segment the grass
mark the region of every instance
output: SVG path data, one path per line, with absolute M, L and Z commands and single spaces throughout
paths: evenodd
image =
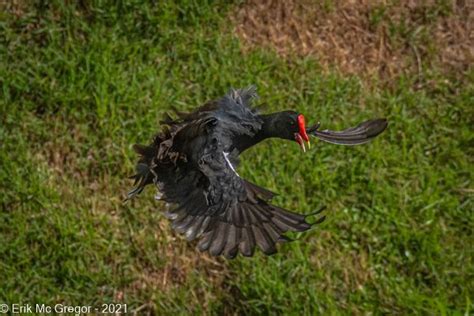
M 140 1 L 100 2 L 76 6 L 55 2 L 19 3 L 15 14 L 4 11 L 1 16 L 0 76 L 3 82 L 0 103 L 0 208 L 0 302 L 84 305 L 121 302 L 137 313 L 178 314 L 412 314 L 469 315 L 473 310 L 474 291 L 473 204 L 473 72 L 452 76 L 435 68 L 423 69 L 423 86 L 419 77 L 402 76 L 389 87 L 367 89 L 359 77 L 323 71 L 313 58 L 280 59 L 274 52 L 258 48 L 244 55 L 228 21 L 237 4 L 184 1 L 156 6 Z M 304 156 L 295 144 L 269 140 L 243 155 L 239 172 L 248 179 L 281 194 L 274 203 L 305 213 L 327 204 L 328 220 L 309 233 L 298 235 L 299 241 L 281 246 L 278 254 L 271 257 L 240 258 L 232 261 L 200 254 L 181 237 L 174 234 L 161 213 L 163 206 L 154 200 L 152 187 L 127 205 L 121 202 L 132 183 L 125 178 L 132 173 L 135 157 L 130 144 L 147 142 L 159 128 L 158 119 L 173 106 L 188 110 L 233 88 L 256 84 L 262 101 L 268 103 L 268 112 L 292 108 L 302 112 L 312 122 L 321 120 L 323 128 L 343 128 L 373 117 L 388 117 L 389 129 L 371 144 L 352 148 L 319 143 Z

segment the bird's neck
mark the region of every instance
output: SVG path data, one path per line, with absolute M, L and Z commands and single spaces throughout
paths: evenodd
M 268 138 L 279 137 L 278 132 L 279 128 L 277 122 L 277 118 L 281 113 L 270 113 L 272 114 L 261 115 L 259 116 L 262 121 L 262 124 L 260 128 L 254 136 L 243 139 L 239 141 L 239 152 L 242 152 L 247 149 L 255 145 Z
M 260 140 L 258 141 L 266 140 L 264 139 L 275 137 L 279 137 L 278 132 L 279 131 L 281 130 L 281 126 L 278 126 L 278 122 L 277 118 L 282 114 L 279 112 L 275 113 L 273 113 L 259 116 L 263 122 L 262 126 L 258 134 L 257 135 Z

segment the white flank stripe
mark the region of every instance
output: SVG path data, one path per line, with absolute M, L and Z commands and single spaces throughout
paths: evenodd
M 240 175 L 238 174 L 228 158 L 229 153 L 223 152 L 224 157 L 229 166 L 236 175 L 240 177 Z

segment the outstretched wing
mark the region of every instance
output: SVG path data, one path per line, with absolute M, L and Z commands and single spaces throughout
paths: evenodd
M 319 122 L 317 125 L 307 128 L 306 132 L 311 135 L 315 136 L 324 141 L 335 144 L 348 145 L 356 145 L 363 144 L 368 142 L 377 136 L 384 131 L 388 124 L 386 119 L 375 119 L 366 121 L 354 127 L 341 131 L 337 131 L 325 130 L 319 131 Z
M 289 240 L 283 234 L 289 231 L 301 232 L 309 229 L 312 225 L 305 220 L 307 216 L 294 213 L 268 203 L 274 193 L 257 186 L 239 177 L 231 163 L 227 153 L 216 150 L 208 153 L 201 158 L 198 165 L 198 170 L 193 171 L 188 177 L 188 182 L 195 184 L 189 186 L 187 191 L 181 182 L 181 189 L 170 194 L 165 186 L 165 195 L 164 200 L 178 204 L 175 209 L 166 214 L 172 221 L 172 227 L 180 233 L 184 233 L 189 241 L 199 237 L 198 250 L 207 251 L 213 256 L 224 255 L 229 258 L 234 258 L 240 252 L 245 256 L 252 256 L 257 246 L 267 255 L 276 253 L 276 242 Z

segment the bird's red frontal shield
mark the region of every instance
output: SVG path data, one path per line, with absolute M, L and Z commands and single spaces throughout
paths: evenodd
M 309 149 L 310 147 L 310 140 L 306 132 L 305 119 L 303 115 L 301 113 L 297 118 L 299 129 L 298 137 L 296 139 L 300 146 L 302 147 L 303 151 L 305 151 L 304 141 L 307 142 L 308 146 Z

